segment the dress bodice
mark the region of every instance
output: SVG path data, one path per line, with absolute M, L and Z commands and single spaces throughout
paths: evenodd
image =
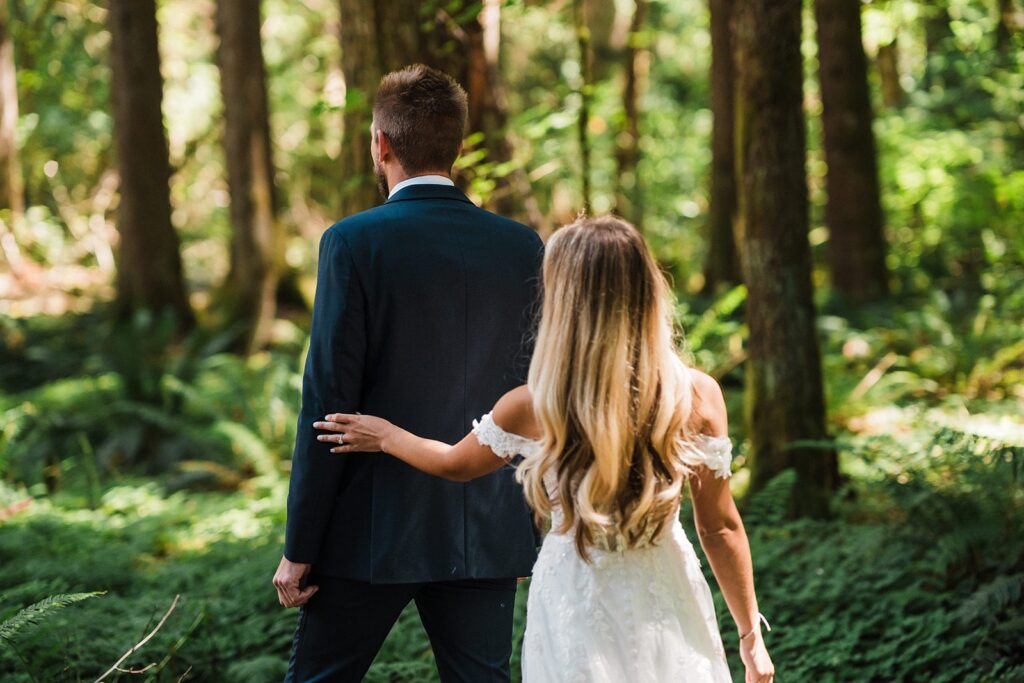
M 511 464 L 519 458 L 526 460 L 539 456 L 542 446 L 540 441 L 506 431 L 494 422 L 492 412 L 473 422 L 473 431 L 481 445 L 487 446 L 500 458 Z M 732 446 L 729 438 L 698 435 L 686 441 L 681 452 L 681 458 L 685 466 L 692 469 L 703 466 L 713 471 L 718 478 L 731 477 Z M 609 551 L 627 546 L 624 538 L 597 539 L 597 547 Z M 557 489 L 557 475 L 552 469 L 545 474 L 544 485 L 550 493 Z M 557 503 L 552 512 L 552 530 L 562 526 L 562 515 Z M 633 546 L 642 547 L 656 542 L 656 538 L 645 538 Z M 669 529 L 664 527 L 661 534 L 668 533 Z
M 518 456 L 527 459 L 539 455 L 542 445 L 540 441 L 506 431 L 494 422 L 492 413 L 488 413 L 480 419 L 473 422 L 473 431 L 481 445 L 489 447 L 497 456 L 510 463 Z M 688 440 L 682 452 L 683 464 L 691 468 L 705 466 L 712 470 L 718 478 L 727 478 L 731 476 L 732 445 L 729 437 L 718 437 L 701 434 Z

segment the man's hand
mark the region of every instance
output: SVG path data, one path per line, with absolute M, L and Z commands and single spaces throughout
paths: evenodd
M 302 587 L 303 580 L 311 570 L 311 564 L 293 563 L 283 556 L 273 579 L 273 584 L 277 591 L 280 604 L 287 608 L 293 608 L 306 604 L 309 600 L 318 590 L 318 586 L 310 586 Z

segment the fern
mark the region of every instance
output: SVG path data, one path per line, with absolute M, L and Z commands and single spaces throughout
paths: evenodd
M 8 642 L 14 639 L 17 634 L 24 629 L 35 625 L 57 610 L 87 599 L 103 595 L 103 592 L 90 592 L 86 593 L 60 594 L 48 597 L 20 611 L 12 617 L 0 623 L 0 641 Z
M 1010 607 L 1020 603 L 1024 592 L 1024 572 L 1007 576 L 1000 576 L 976 590 L 964 603 L 958 611 L 958 615 L 966 624 L 981 619 L 997 620 L 1002 613 Z

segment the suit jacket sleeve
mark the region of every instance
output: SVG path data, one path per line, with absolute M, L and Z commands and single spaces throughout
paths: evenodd
M 359 407 L 366 350 L 366 329 L 364 292 L 355 269 L 352 254 L 342 235 L 330 228 L 321 239 L 316 293 L 314 302 L 310 342 L 303 378 L 302 402 L 292 463 L 287 509 L 285 557 L 294 562 L 313 563 L 318 559 L 326 528 L 329 524 L 344 469 L 346 456 L 329 453 L 331 445 L 318 442 L 312 424 L 330 412 L 355 412 Z

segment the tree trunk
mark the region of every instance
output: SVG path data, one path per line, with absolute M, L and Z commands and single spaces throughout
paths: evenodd
M 888 294 L 888 272 L 885 261 L 886 249 L 879 186 L 875 142 L 872 126 L 873 117 L 868 86 L 866 58 L 861 40 L 860 0 L 815 0 L 820 83 L 823 108 L 824 149 L 827 166 L 826 186 L 828 197 L 825 215 L 830 234 L 828 256 L 834 288 L 849 300 L 857 302 L 876 300 Z
M 948 61 L 940 53 L 948 49 L 945 44 L 954 37 L 951 25 L 952 20 L 947 7 L 945 0 L 925 0 L 922 14 L 924 27 L 926 55 L 925 62 L 925 70 L 923 78 L 923 89 L 927 91 L 934 87 L 943 88 L 956 84 L 958 80 L 954 69 L 950 68 Z
M 383 74 L 383 67 L 378 52 L 375 4 L 359 0 L 340 0 L 342 67 L 346 88 L 345 112 L 343 118 L 343 140 L 340 156 L 343 175 L 341 190 L 342 195 L 341 208 L 343 215 L 349 215 L 373 207 L 379 199 L 370 151 L 370 136 L 369 129 L 372 118 L 372 100 L 380 78 Z
M 639 101 L 646 70 L 644 47 L 640 43 L 650 0 L 635 0 L 635 8 L 629 31 L 624 59 L 625 73 L 622 102 L 623 108 L 623 122 L 616 138 L 616 159 L 617 167 L 615 197 L 616 212 L 642 230 L 642 206 L 638 173 L 640 133 L 640 114 Z
M 1016 17 L 1017 11 L 1015 4 L 1015 0 L 998 0 L 997 4 L 998 20 L 996 28 L 996 45 L 997 49 L 1004 52 L 1011 47 L 1013 33 L 1019 28 Z
M 805 123 L 802 109 L 801 0 L 746 0 L 734 6 L 733 35 L 737 75 L 736 108 L 736 163 L 739 194 L 739 212 L 736 227 L 744 280 L 750 284 L 747 302 L 749 357 L 747 365 L 747 408 L 752 451 L 752 486 L 756 491 L 782 470 L 793 467 L 798 479 L 789 503 L 790 514 L 821 515 L 828 511 L 828 493 L 836 486 L 837 468 L 835 452 L 819 445 L 793 445 L 797 441 L 825 439 L 825 406 L 811 282 L 811 256 L 808 238 L 808 197 L 805 169 Z
M 10 222 L 0 220 L 0 251 L 13 273 L 19 273 L 22 263 L 21 253 L 13 234 L 13 227 L 24 213 L 24 194 L 23 179 L 16 141 L 16 133 L 18 118 L 18 99 L 13 42 L 8 30 L 10 14 L 7 0 L 0 0 L 0 208 L 10 209 Z
M 712 51 L 710 81 L 712 121 L 712 150 L 708 239 L 708 251 L 704 266 L 704 293 L 712 293 L 739 282 L 740 276 L 734 236 L 734 226 L 737 208 L 737 196 L 735 172 L 734 110 L 735 73 L 730 23 L 733 10 L 733 0 L 710 0 L 710 22 Z
M 18 218 L 24 212 L 23 177 L 16 142 L 16 132 L 19 113 L 13 41 L 9 32 L 9 12 L 7 0 L 0 0 L 0 171 L 0 207 L 10 208 L 12 217 Z
M 590 46 L 590 33 L 586 22 L 584 0 L 574 0 L 572 7 L 579 55 L 580 77 L 580 106 L 577 119 L 577 134 L 580 151 L 581 195 L 581 208 L 589 213 L 591 203 L 591 151 L 588 132 L 592 93 L 592 64 Z
M 232 222 L 231 265 L 223 295 L 229 319 L 244 325 L 244 348 L 250 353 L 268 343 L 274 316 L 282 236 L 277 219 L 265 73 L 260 34 L 260 0 L 221 0 L 217 4 L 217 27 L 220 43 L 217 53 L 225 118 L 224 142 L 231 201 L 230 213 Z
M 876 64 L 879 72 L 883 102 L 884 106 L 888 108 L 898 107 L 902 103 L 905 93 L 900 82 L 899 63 L 899 50 L 896 37 L 890 43 L 879 45 Z
M 161 110 L 162 90 L 154 0 L 110 0 L 108 17 L 111 34 L 112 90 L 114 131 L 120 178 L 120 202 L 118 212 L 118 227 L 120 235 L 117 287 L 119 313 L 123 316 L 144 308 L 159 314 L 169 310 L 184 327 L 193 320 L 184 285 L 178 237 L 172 225 L 169 192 L 170 170 L 166 137 Z
M 501 24 L 501 0 L 484 0 L 480 13 L 472 14 L 473 8 L 480 3 L 470 0 L 463 0 L 446 11 L 440 11 L 437 23 L 444 30 L 439 45 L 429 45 L 430 59 L 459 81 L 467 91 L 469 107 L 467 133 L 482 135 L 482 145 L 495 187 L 483 204 L 489 209 L 523 221 L 538 229 L 543 227 L 544 218 L 531 191 L 529 179 L 521 166 L 513 165 L 513 146 L 508 134 L 508 111 L 507 96 L 500 66 Z M 455 20 L 465 18 L 461 25 Z M 468 11 L 472 16 L 464 18 Z
M 628 43 L 632 21 L 629 12 L 623 11 L 614 0 L 583 0 L 584 20 L 588 30 L 590 46 L 591 72 L 595 82 L 603 81 L 611 77 L 622 62 Z

